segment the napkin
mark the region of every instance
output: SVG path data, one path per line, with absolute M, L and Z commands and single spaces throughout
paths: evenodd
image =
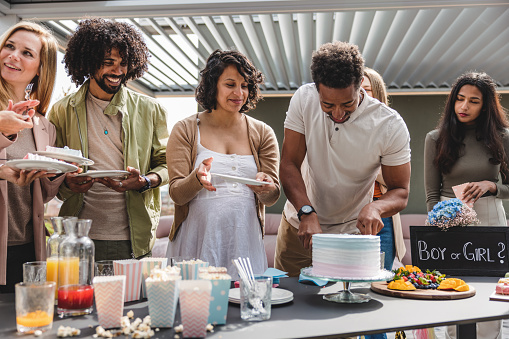
M 269 276 L 273 278 L 273 284 L 279 284 L 279 278 L 283 278 L 288 277 L 287 272 L 285 272 L 275 268 L 269 268 L 261 275 L 264 276 Z
M 474 203 L 471 201 L 467 203 L 463 196 L 463 192 L 465 188 L 469 183 L 467 183 L 469 182 L 458 185 L 452 187 L 454 193 L 456 197 L 457 198 L 469 207 L 472 208 Z
M 305 282 L 311 282 L 317 285 L 318 286 L 325 286 L 328 282 L 327 280 L 317 279 L 319 278 L 306 277 L 301 274 L 299 276 L 299 281 L 300 283 Z

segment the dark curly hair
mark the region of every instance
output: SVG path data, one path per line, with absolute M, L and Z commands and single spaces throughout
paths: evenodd
M 328 87 L 338 89 L 346 88 L 354 84 L 357 90 L 360 87 L 363 76 L 364 60 L 357 46 L 346 42 L 335 41 L 335 42 L 323 44 L 318 50 L 313 53 L 312 58 L 311 71 L 313 80 L 316 85 L 321 84 Z
M 142 76 L 148 67 L 148 59 L 150 55 L 142 35 L 133 25 L 126 23 L 113 21 L 100 18 L 90 18 L 80 22 L 76 30 L 69 40 L 64 60 L 65 66 L 74 83 L 81 85 L 89 78 L 95 74 L 102 66 L 105 56 L 111 52 L 112 48 L 118 49 L 119 53 L 123 60 L 127 62 L 127 73 L 122 82 L 124 84 L 129 80 L 137 79 Z
M 200 72 L 201 80 L 195 91 L 196 96 L 196 100 L 206 111 L 210 112 L 217 107 L 217 87 L 218 79 L 226 68 L 231 65 L 235 66 L 240 74 L 248 84 L 248 90 L 249 94 L 246 102 L 239 111 L 246 112 L 255 108 L 258 101 L 262 99 L 259 86 L 264 83 L 264 78 L 261 72 L 257 70 L 250 60 L 240 52 L 232 50 L 228 51 L 224 51 L 217 49 L 211 54 L 207 60 L 205 68 Z
M 508 159 L 506 159 L 503 141 L 503 137 L 509 125 L 505 110 L 501 105 L 495 82 L 487 73 L 470 72 L 460 76 L 453 85 L 450 93 L 447 99 L 444 111 L 438 125 L 439 135 L 436 144 L 436 156 L 434 160 L 434 164 L 441 172 L 445 174 L 449 173 L 461 154 L 465 146 L 463 142 L 465 135 L 465 125 L 458 120 L 455 110 L 455 104 L 457 100 L 459 92 L 464 85 L 471 85 L 477 87 L 482 94 L 483 103 L 480 114 L 475 121 L 476 131 L 476 138 L 484 143 L 492 157 L 488 160 L 495 165 L 501 164 L 501 173 L 504 174 L 508 169 Z

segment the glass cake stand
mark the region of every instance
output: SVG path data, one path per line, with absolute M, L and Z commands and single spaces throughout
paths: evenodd
M 332 277 L 313 274 L 312 266 L 301 269 L 301 273 L 304 277 L 313 278 L 335 282 L 343 282 L 343 290 L 335 293 L 324 294 L 323 298 L 324 300 L 340 303 L 360 303 L 367 302 L 372 299 L 370 295 L 351 292 L 350 287 L 351 283 L 367 282 L 384 281 L 392 279 L 395 274 L 385 269 L 379 271 L 378 275 L 368 278 Z

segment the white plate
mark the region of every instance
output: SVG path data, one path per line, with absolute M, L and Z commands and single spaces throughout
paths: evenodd
M 272 288 L 272 292 L 271 303 L 275 305 L 287 303 L 293 300 L 293 292 L 284 289 L 278 288 Z M 233 303 L 240 304 L 240 288 L 234 288 L 229 290 L 229 301 Z
M 93 178 L 112 178 L 123 177 L 130 174 L 130 172 L 122 170 L 90 170 L 87 172 L 78 174 L 77 176 L 81 176 L 82 177 L 87 176 Z
M 78 167 L 64 162 L 60 162 L 44 160 L 18 159 L 6 161 L 5 165 L 16 169 L 25 170 L 32 170 L 47 171 L 50 173 L 64 173 L 77 171 Z
M 43 151 L 34 151 L 36 152 L 32 152 L 32 153 L 57 159 L 76 163 L 81 166 L 82 165 L 89 165 L 89 166 L 94 164 L 94 161 L 87 158 L 55 152 Z
M 221 178 L 226 181 L 234 182 L 251 185 L 256 186 L 261 186 L 266 184 L 270 184 L 269 182 L 257 181 L 253 179 L 251 179 L 239 177 L 227 175 L 215 173 L 211 173 L 211 176 L 215 176 L 216 177 Z

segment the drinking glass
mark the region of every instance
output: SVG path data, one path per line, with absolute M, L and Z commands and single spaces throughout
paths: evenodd
M 46 281 L 46 261 L 35 261 L 33 262 L 27 262 L 23 264 L 23 283 L 38 283 Z
M 240 282 L 240 299 L 241 319 L 248 321 L 257 321 L 270 319 L 271 311 L 272 277 L 267 276 L 258 276 L 249 284 L 245 281 L 241 279 Z
M 55 282 L 26 283 L 22 282 L 15 285 L 15 301 L 16 315 L 17 331 L 21 333 L 33 333 L 37 330 L 45 331 L 51 329 L 53 324 L 54 304 Z
M 114 269 L 113 260 L 102 260 L 100 261 L 96 261 L 95 264 L 95 276 L 114 276 Z

